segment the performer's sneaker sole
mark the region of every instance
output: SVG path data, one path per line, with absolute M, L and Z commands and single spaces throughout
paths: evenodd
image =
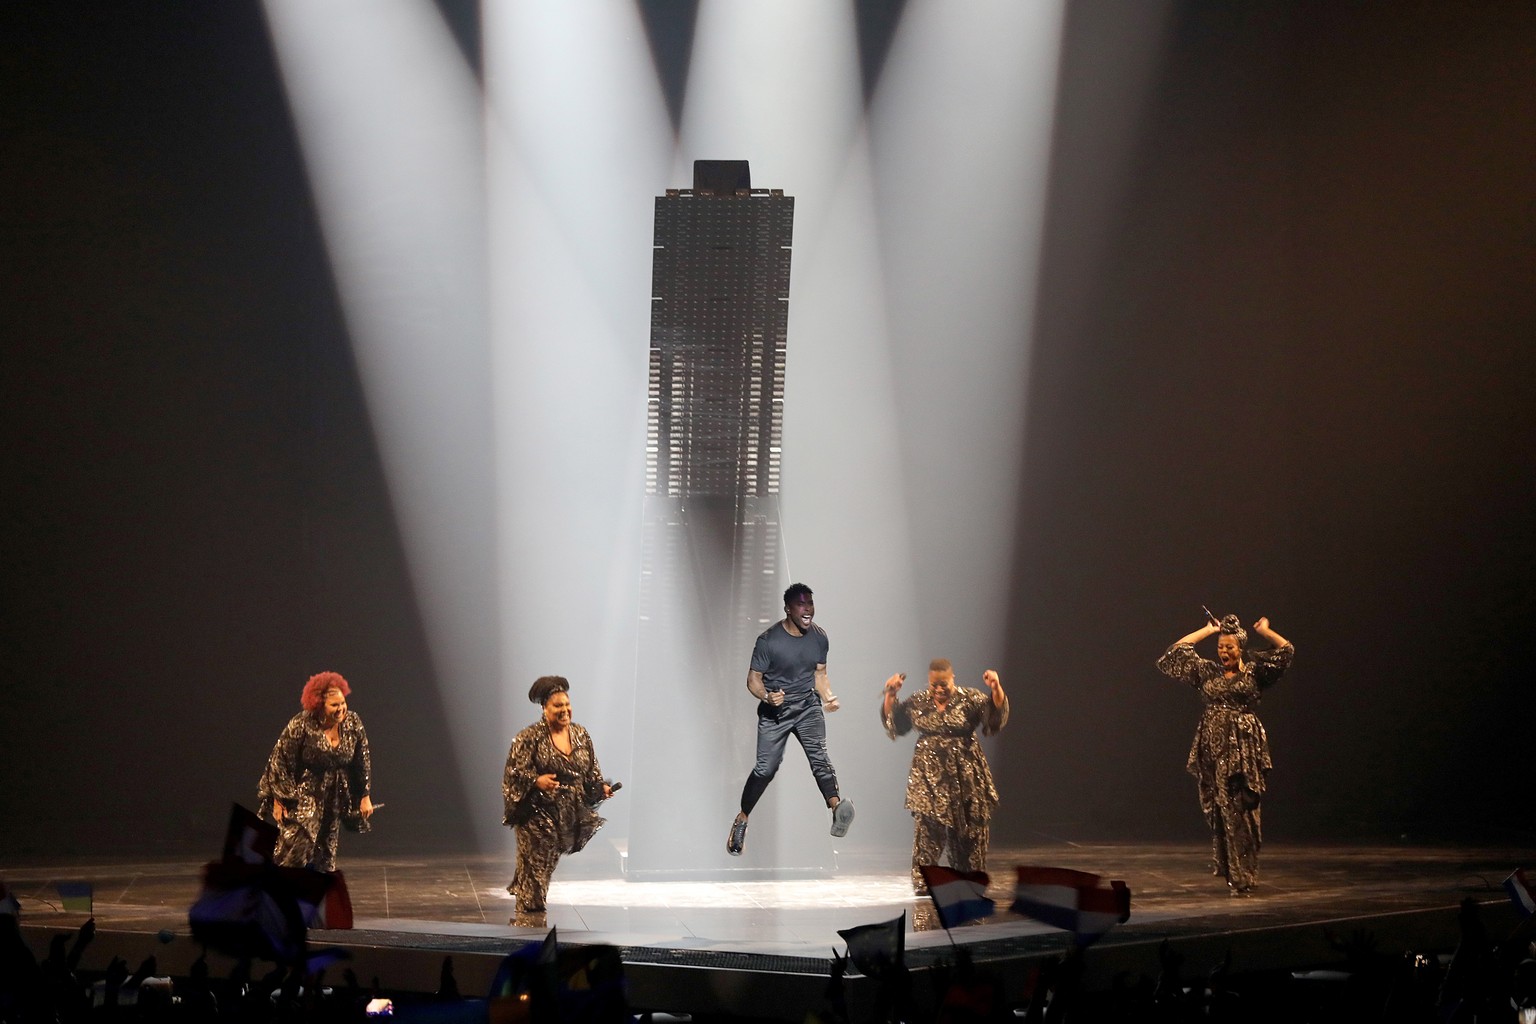
M 830 833 L 833 837 L 845 837 L 854 818 L 854 808 L 849 800 L 842 799 L 833 810 L 832 823 Z

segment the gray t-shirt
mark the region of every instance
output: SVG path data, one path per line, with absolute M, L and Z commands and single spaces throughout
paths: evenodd
M 772 625 L 759 636 L 755 644 L 750 665 L 751 669 L 762 674 L 765 687 L 768 691 L 783 690 L 787 700 L 814 694 L 815 667 L 826 663 L 829 646 L 827 635 L 818 624 L 812 623 L 808 633 L 798 637 L 789 633 L 782 620 Z

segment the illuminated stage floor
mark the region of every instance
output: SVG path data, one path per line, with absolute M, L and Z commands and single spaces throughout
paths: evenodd
M 342 854 L 356 917 L 355 930 L 316 932 L 314 942 L 352 948 L 358 974 L 401 990 L 433 991 L 444 954 L 453 955 L 461 992 L 483 992 L 503 954 L 557 927 L 561 942 L 620 946 L 636 1008 L 800 1019 L 820 999 L 833 949 L 843 949 L 837 930 L 908 915 L 908 964 L 920 970 L 951 956 L 952 940 L 1020 985 L 1030 963 L 1056 956 L 1066 947 L 1064 934 L 1006 912 L 948 934 L 934 927 L 928 903 L 911 897 L 904 854 L 891 850 L 845 853 L 833 876 L 788 881 L 626 882 L 612 862 L 584 854 L 568 859 L 557 872 L 543 919 L 513 919 L 508 859 L 438 855 L 413 859 L 350 857 Z M 1495 934 L 1514 920 L 1499 884 L 1531 853 L 1499 848 L 1268 845 L 1264 853 L 1258 893 L 1236 900 L 1207 872 L 1204 846 L 1120 844 L 1063 844 L 992 851 L 993 896 L 1002 912 L 1011 900 L 1011 867 L 1020 863 L 1072 867 L 1127 881 L 1132 891 L 1132 918 L 1094 947 L 1089 956 L 1090 979 L 1157 974 L 1157 946 L 1166 938 L 1178 945 L 1192 970 L 1205 970 L 1232 950 L 1234 970 L 1247 971 L 1338 961 L 1327 937 L 1369 931 L 1379 950 L 1449 949 L 1456 941 L 1456 907 L 1465 896 L 1479 900 Z M 200 864 L 188 862 L 64 863 L 0 865 L 0 876 L 20 898 L 30 941 L 42 953 L 48 934 L 84 919 L 57 909 L 56 881 L 91 880 L 100 937 L 91 956 L 121 955 L 132 963 L 154 951 L 164 973 L 175 973 L 199 953 L 187 934 L 185 911 L 197 893 Z M 858 998 L 859 980 L 851 979 L 849 997 Z

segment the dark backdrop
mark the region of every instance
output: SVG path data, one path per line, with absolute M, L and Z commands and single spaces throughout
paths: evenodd
M 1183 760 L 1197 712 L 1193 696 L 1151 670 L 1162 648 L 1201 624 L 1200 605 L 1272 622 L 1299 650 L 1294 668 L 1263 707 L 1276 761 L 1265 824 L 1268 837 L 1532 837 L 1524 793 L 1534 765 L 1522 713 L 1536 555 L 1532 527 L 1536 295 L 1532 255 L 1536 174 L 1536 16 L 1517 4 L 1390 5 L 1176 4 L 1141 107 L 1118 109 L 1107 81 L 1127 71 L 1100 52 L 1121 18 L 1112 4 L 1074 4 L 1069 15 L 1035 371 L 1030 382 L 1024 505 L 1018 536 L 1015 662 L 1052 691 L 1051 716 L 1018 722 L 1010 768 L 1023 798 L 1003 829 L 1197 836 L 1201 827 Z M 1105 181 L 1106 133 L 1124 127 L 1126 161 Z
M 375 744 L 375 767 L 394 818 L 417 827 L 377 830 L 375 849 L 466 830 L 458 787 L 428 781 L 457 778 L 442 754 L 449 741 L 389 502 L 280 81 L 258 8 L 251 3 L 111 4 L 7 5 L 0 14 L 4 106 L 3 215 L 4 402 L 5 746 L 0 831 L 6 853 L 123 848 L 214 850 L 231 800 L 252 802 L 262 765 L 308 674 L 333 667 L 359 683 L 354 698 L 373 736 L 410 737 L 410 742 Z
M 1266 824 L 1272 837 L 1530 838 L 1525 634 L 1533 612 L 1533 230 L 1536 18 L 1526 4 L 1365 5 L 1176 3 L 1134 110 L 1106 108 L 1114 4 L 1071 5 L 1064 61 L 1015 558 L 1014 721 L 996 751 L 1007 806 L 995 842 L 1038 837 L 1194 838 L 1202 834 L 1182 760 L 1196 713 L 1194 698 L 1150 669 L 1162 647 L 1199 624 L 1198 605 L 1269 617 L 1300 649 L 1295 669 L 1265 704 L 1277 765 Z M 230 800 L 251 799 L 262 762 L 308 673 L 336 667 L 358 681 L 380 780 L 404 825 L 375 834 L 373 851 L 423 848 L 472 833 L 446 761 L 447 728 L 280 83 L 257 8 L 227 4 L 9 4 L 0 9 L 0 289 L 4 614 L 0 852 L 10 857 L 116 849 L 209 851 Z M 689 27 L 686 3 L 652 21 Z M 455 31 L 471 51 L 476 33 L 459 11 Z M 900 10 L 858 4 L 867 21 Z

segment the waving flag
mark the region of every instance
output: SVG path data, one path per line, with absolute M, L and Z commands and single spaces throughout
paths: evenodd
M 868 977 L 881 977 L 887 972 L 904 968 L 905 910 L 902 915 L 888 922 L 858 926 L 850 929 L 841 929 L 837 931 L 847 944 L 848 957 L 859 972 Z
M 232 805 L 230 817 L 227 828 L 222 858 L 225 862 L 238 861 L 251 864 L 271 863 L 280 832 L 277 826 L 264 821 L 255 813 L 237 803 Z
M 81 913 L 89 915 L 93 913 L 93 884 L 89 882 L 73 881 L 60 881 L 53 884 L 60 896 L 63 910 L 68 913 Z
M 1123 881 L 1111 881 L 1105 884 L 1098 875 L 1069 869 L 1047 867 L 1019 866 L 1012 911 L 1061 929 L 1073 932 L 1077 946 L 1088 946 L 1116 924 L 1128 920 L 1130 912 L 1130 891 Z
M 278 868 L 270 860 L 277 829 L 237 804 L 232 808 L 221 860 L 208 863 L 204 868 L 203 889 L 187 914 L 193 936 L 208 947 L 235 957 L 259 957 L 287 965 L 308 958 L 307 935 L 308 927 L 351 927 L 351 910 L 339 872 L 329 874 L 307 869 Z M 336 898 L 327 894 L 340 883 L 343 888 Z
M 1503 884 L 1518 912 L 1524 917 L 1528 917 L 1536 912 L 1536 897 L 1523 869 L 1517 869 L 1504 880 Z
M 278 868 L 270 864 L 254 865 L 236 861 L 216 861 L 205 865 L 202 891 L 189 910 L 189 924 L 194 938 L 211 948 L 235 957 L 257 957 L 288 965 L 306 956 L 308 920 L 324 900 L 333 878 L 328 874 L 311 870 Z
M 991 916 L 995 910 L 995 903 L 984 895 L 991 879 L 985 872 L 960 872 L 944 866 L 924 865 L 919 868 L 943 927 L 949 929 L 967 922 Z

